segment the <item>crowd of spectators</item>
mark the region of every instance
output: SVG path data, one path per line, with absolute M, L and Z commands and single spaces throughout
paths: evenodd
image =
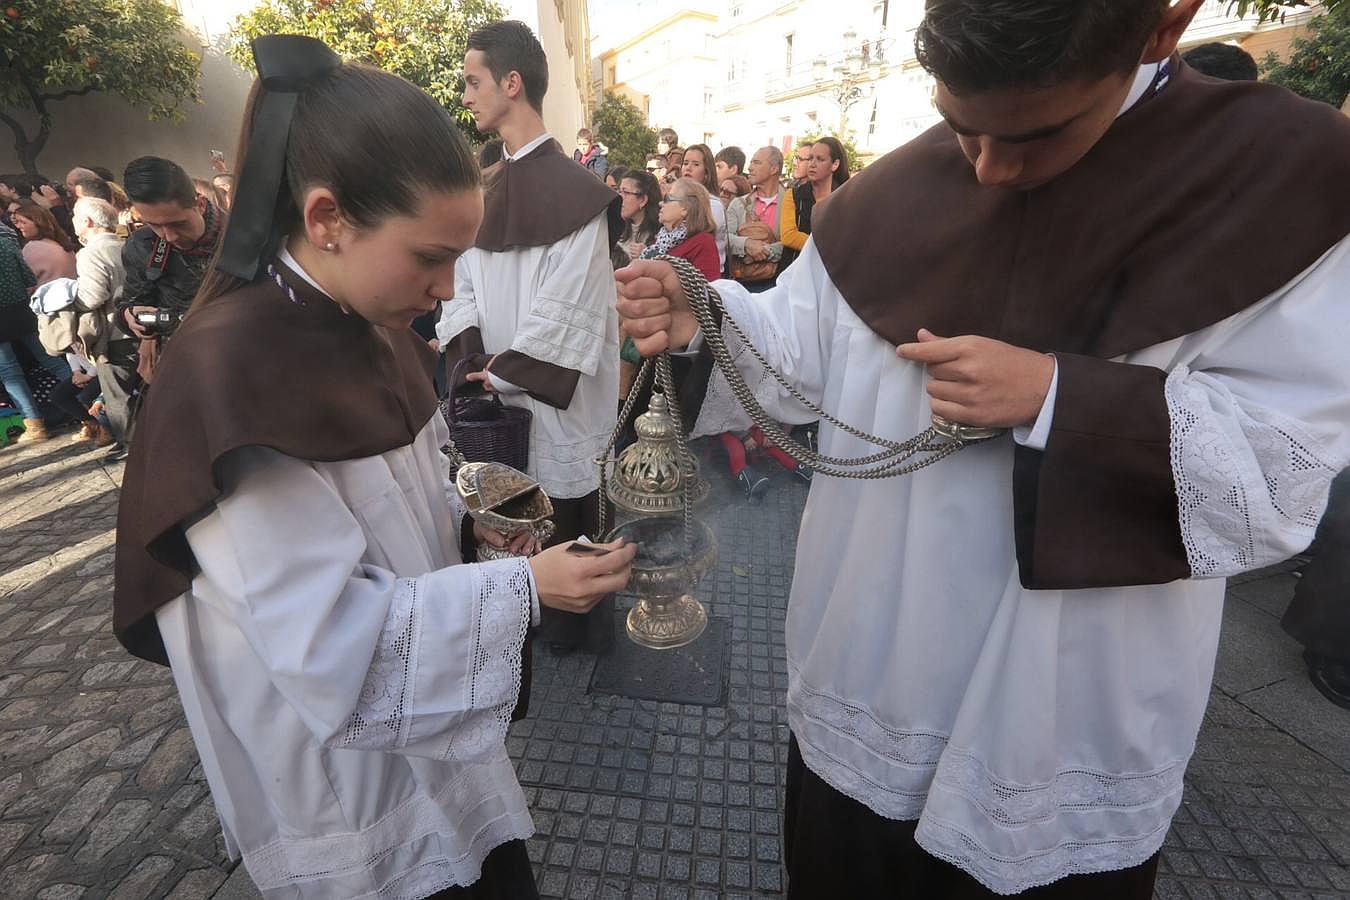
M 749 159 L 742 147 L 726 146 L 717 151 L 700 142 L 682 148 L 676 130 L 660 129 L 654 150 L 646 155 L 642 169 L 609 164 L 609 150 L 591 129 L 579 130 L 573 159 L 594 173 L 622 197 L 623 230 L 610 253 L 616 270 L 636 259 L 670 255 L 688 260 L 710 281 L 726 278 L 739 282 L 752 294 L 769 289 L 806 243 L 814 209 L 849 177 L 850 163 L 845 147 L 833 136 L 796 145 L 791 172 L 785 172 L 785 151 L 775 146 L 760 147 Z M 749 499 L 758 499 L 769 489 L 770 479 L 754 466 L 757 458 L 767 456 L 807 482 L 813 474 L 775 446 L 757 428 L 746 432 L 719 435 L 716 443 L 725 451 L 728 467 Z M 630 340 L 623 342 L 620 397 L 626 397 L 641 360 Z
M 224 228 L 234 182 L 220 154 L 213 154 L 211 179 L 192 178 L 181 166 L 165 158 L 146 156 L 128 163 L 120 180 L 109 170 L 93 166 L 75 166 L 61 182 L 22 175 L 0 175 L 0 417 L 8 424 L 0 443 L 24 444 L 52 440 L 67 426 L 75 439 L 106 448 L 110 459 L 124 458 L 133 435 L 137 408 L 153 382 L 157 355 L 188 310 Z M 8 425 L 22 418 L 22 432 Z
M 136 410 L 153 385 L 158 354 L 190 307 L 224 228 L 235 183 L 221 156 L 213 153 L 213 173 L 196 178 L 171 160 L 147 155 L 129 163 L 119 178 L 97 166 L 75 166 L 62 181 L 0 175 L 0 410 L 24 421 L 16 443 L 50 440 L 66 427 L 76 440 L 104 446 L 111 459 L 124 457 L 135 432 Z M 676 131 L 663 128 L 643 168 L 612 165 L 602 136 L 584 128 L 578 132 L 572 158 L 620 195 L 623 232 L 610 251 L 616 270 L 638 258 L 670 255 L 688 259 L 709 281 L 731 277 L 755 293 L 770 287 L 810 233 L 811 212 L 847 177 L 849 165 L 842 146 L 831 137 L 797 147 L 793 172 L 784 174 L 784 151 L 774 146 L 759 148 L 750 159 L 740 147 L 681 146 Z M 750 498 L 760 497 L 770 482 L 753 467 L 754 452 L 766 452 L 805 479 L 811 475 L 765 441 L 762 434 L 722 435 L 730 468 Z M 502 159 L 502 141 L 491 140 L 480 149 L 480 162 L 485 169 Z M 636 355 L 629 347 L 621 396 L 635 370 Z

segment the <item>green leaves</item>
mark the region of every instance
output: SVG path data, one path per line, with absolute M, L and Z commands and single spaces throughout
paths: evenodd
M 598 140 L 608 148 L 610 168 L 621 165 L 637 168 L 645 167 L 646 157 L 656 151 L 657 130 L 648 127 L 645 115 L 627 98 L 611 91 L 606 92 L 603 100 L 596 111 L 591 126 Z
M 1350 7 L 1342 4 L 1309 22 L 1309 37 L 1294 38 L 1288 60 L 1283 62 L 1270 52 L 1262 62 L 1261 69 L 1266 81 L 1283 86 L 1304 96 L 1340 107 L 1350 92 Z
M 1318 5 L 1318 0 L 1230 0 L 1230 11 L 1241 17 L 1256 13 L 1259 22 L 1282 21 L 1288 13 L 1302 10 Z M 1321 4 L 1329 11 L 1343 5 L 1344 0 L 1324 0 Z
M 462 64 L 470 31 L 505 16 L 503 9 L 490 0 L 267 0 L 235 21 L 225 52 L 248 71 L 254 68 L 249 42 L 257 36 L 278 33 L 302 34 L 321 39 L 343 58 L 374 65 L 418 85 L 453 114 L 458 122 L 475 137 L 471 116 L 460 103 Z
M 146 112 L 149 118 L 181 118 L 181 104 L 199 101 L 198 80 L 202 55 L 184 43 L 183 21 L 174 7 L 154 0 L 0 0 L 0 110 L 27 110 L 37 114 L 41 124 L 36 135 L 29 136 L 18 121 L 7 117 L 26 171 L 35 172 L 36 158 L 45 144 L 51 128 L 51 105 L 67 98 L 95 92 L 114 93 Z

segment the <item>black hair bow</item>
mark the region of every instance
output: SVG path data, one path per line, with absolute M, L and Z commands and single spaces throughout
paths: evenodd
M 251 44 L 260 83 L 245 161 L 240 172 L 217 267 L 219 271 L 252 282 L 274 247 L 274 215 L 283 175 L 290 126 L 298 95 L 316 80 L 341 66 L 341 58 L 320 40 L 294 35 L 270 35 L 257 38 Z

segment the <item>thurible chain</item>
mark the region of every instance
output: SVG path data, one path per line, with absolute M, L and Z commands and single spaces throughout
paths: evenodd
M 715 292 L 694 266 L 684 259 L 666 256 L 659 258 L 671 263 L 714 361 L 725 377 L 737 402 L 769 439 L 795 460 L 826 476 L 861 479 L 877 479 L 911 474 L 986 438 L 968 439 L 948 439 L 931 427 L 913 438 L 900 442 L 876 436 L 841 421 L 807 398 L 766 360 L 760 351 L 752 344 L 739 324 L 722 307 L 722 325 L 730 328 L 759 365 L 799 404 L 843 432 L 885 449 L 877 453 L 859 457 L 830 457 L 812 450 L 791 437 L 761 406 L 732 359 L 714 310 Z M 681 452 L 688 453 L 681 430 Z M 930 454 L 914 462 L 909 462 L 920 453 Z M 669 368 L 668 354 L 660 356 Z

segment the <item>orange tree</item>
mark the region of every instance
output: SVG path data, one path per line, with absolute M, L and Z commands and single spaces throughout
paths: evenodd
M 1340 107 L 1345 104 L 1350 90 L 1350 6 L 1343 5 L 1311 20 L 1307 37 L 1294 38 L 1288 59 L 1281 61 L 1274 52 L 1268 53 L 1262 64 L 1262 70 L 1266 80 L 1290 89 L 1304 96 Z
M 1230 0 L 1229 9 L 1239 15 L 1256 14 L 1261 22 L 1281 20 L 1290 12 L 1296 12 L 1319 6 L 1328 11 L 1344 6 L 1344 0 Z
M 145 112 L 149 118 L 181 119 L 181 103 L 200 100 L 198 89 L 201 55 L 182 42 L 182 21 L 178 12 L 160 0 L 0 0 L 0 122 L 9 127 L 19 161 L 26 174 L 38 175 L 37 161 L 53 130 L 53 106 L 67 98 L 97 93 L 112 93 Z
M 308 35 L 322 40 L 343 58 L 368 63 L 402 77 L 423 89 L 453 114 L 458 122 L 472 137 L 480 138 L 460 100 L 463 59 L 470 31 L 504 16 L 503 10 L 490 0 L 267 0 L 234 22 L 226 53 L 250 71 L 253 65 L 249 42 L 257 36 L 280 33 Z

